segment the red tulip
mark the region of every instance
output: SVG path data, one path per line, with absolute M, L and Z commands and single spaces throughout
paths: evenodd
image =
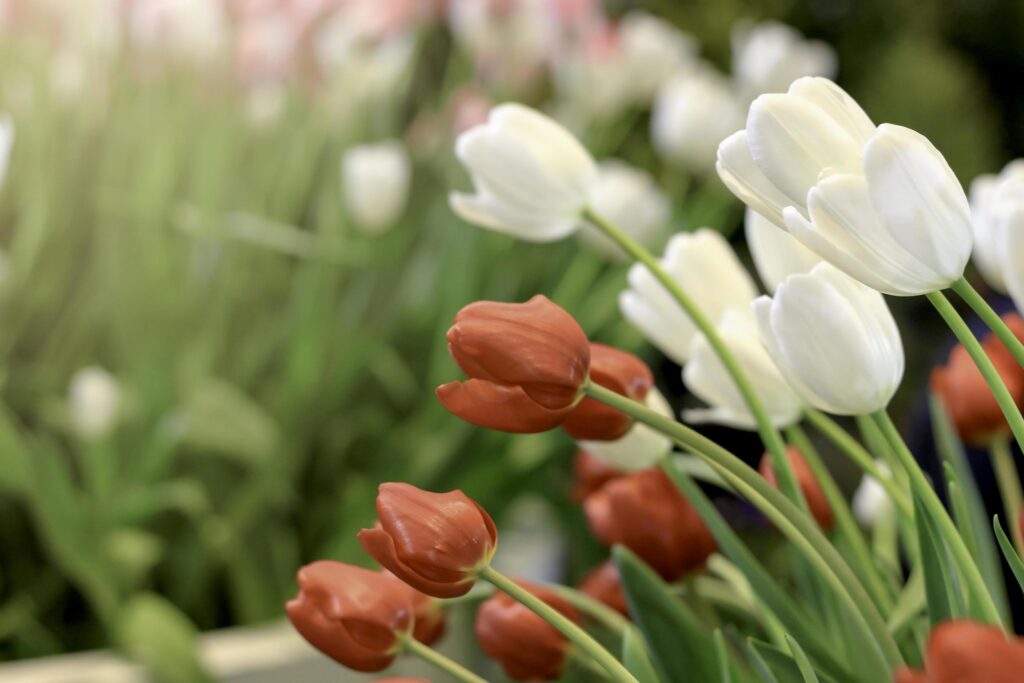
M 602 344 L 592 343 L 590 347 L 590 366 L 589 375 L 592 382 L 641 403 L 653 386 L 653 376 L 647 365 L 633 354 Z M 585 397 L 562 424 L 563 428 L 576 440 L 614 440 L 622 437 L 634 423 L 631 417 L 592 398 Z
M 820 486 L 799 450 L 792 446 L 786 448 L 786 455 L 794 474 L 812 515 L 823 530 L 828 531 L 834 526 L 834 516 L 830 506 Z M 771 454 L 766 452 L 762 457 L 759 467 L 759 472 L 773 487 L 778 488 L 777 477 L 772 463 Z
M 298 572 L 299 594 L 286 605 L 287 614 L 297 631 L 315 647 L 331 658 L 352 669 L 368 672 L 382 670 L 391 664 L 400 648 L 398 638 L 412 630 L 414 615 L 408 592 L 399 588 L 394 580 L 380 573 L 339 562 L 323 560 L 307 565 Z
M 645 561 L 666 580 L 673 581 L 702 566 L 716 547 L 715 541 L 694 508 L 659 468 L 640 471 L 611 481 L 585 499 L 584 508 L 591 531 L 605 546 L 624 545 Z
M 895 671 L 894 678 L 895 683 L 1018 683 L 1024 679 L 1024 638 L 1016 637 L 1008 638 L 999 628 L 967 620 L 951 620 L 939 624 L 932 631 L 925 651 L 925 671 L 916 671 L 906 668 Z
M 469 591 L 479 571 L 488 565 L 497 547 L 497 529 L 487 512 L 474 501 L 458 490 L 445 493 L 431 493 L 403 483 L 385 483 L 380 486 L 376 504 L 379 526 L 360 531 L 358 537 L 365 550 L 382 565 L 412 587 L 430 596 L 444 598 L 460 596 Z
M 579 450 L 574 457 L 573 464 L 574 480 L 571 491 L 571 498 L 578 503 L 583 502 L 590 494 L 599 489 L 607 482 L 624 475 L 625 473 L 609 465 L 598 457 L 587 451 Z
M 579 587 L 581 592 L 601 602 L 625 616 L 629 616 L 628 604 L 622 587 L 619 572 L 614 562 L 607 560 L 590 571 L 583 579 Z
M 391 579 L 399 588 L 407 594 L 413 610 L 414 618 L 413 637 L 425 645 L 430 645 L 438 640 L 444 633 L 446 629 L 446 616 L 445 611 L 439 599 L 427 595 L 410 586 L 386 569 L 382 569 L 382 573 Z
M 500 662 L 510 679 L 527 681 L 556 679 L 561 675 L 569 653 L 570 643 L 560 632 L 527 608 L 504 593 L 498 592 L 482 604 L 478 610 L 475 625 L 476 636 L 484 653 Z M 551 590 L 523 581 L 517 581 L 518 584 L 577 624 L 583 624 L 580 615 L 572 605 Z
M 525 433 L 546 431 L 560 425 L 580 401 L 590 362 L 590 350 L 586 335 L 571 315 L 545 297 L 538 295 L 521 305 L 483 301 L 470 304 L 459 311 L 447 335 L 450 354 L 469 379 L 463 382 L 453 382 L 437 387 L 437 396 L 450 412 L 474 424 L 506 432 Z

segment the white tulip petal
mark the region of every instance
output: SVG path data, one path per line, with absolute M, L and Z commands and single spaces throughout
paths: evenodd
M 672 441 L 659 432 L 643 424 L 635 423 L 622 438 L 612 441 L 579 441 L 580 447 L 612 466 L 625 471 L 637 471 L 655 466 L 672 448 Z M 651 388 L 644 401 L 646 407 L 667 418 L 673 418 L 671 407 L 657 388 Z
M 769 292 L 773 292 L 776 288 L 789 274 L 809 272 L 823 258 L 804 245 L 786 230 L 781 229 L 749 206 L 744 217 L 746 240 L 762 283 Z
M 742 201 L 780 227 L 784 226 L 782 213 L 784 208 L 790 205 L 791 201 L 771 183 L 755 163 L 750 151 L 745 130 L 740 130 L 727 138 L 718 146 L 718 159 L 716 167 L 719 176 L 725 185 Z
M 860 145 L 865 144 L 875 132 L 876 127 L 857 102 L 842 89 L 829 79 L 817 77 L 806 77 L 794 81 L 788 90 L 788 94 L 798 96 L 814 104 L 845 129 L 852 139 Z

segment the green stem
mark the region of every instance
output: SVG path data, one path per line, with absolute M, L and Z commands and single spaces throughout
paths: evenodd
M 423 659 L 462 683 L 489 683 L 486 679 L 482 678 L 453 660 L 408 635 L 401 639 L 401 648 Z
M 705 337 L 742 395 L 757 425 L 759 434 L 771 456 L 774 467 L 779 476 L 780 488 L 786 496 L 804 510 L 808 509 L 790 464 L 785 455 L 785 446 L 782 438 L 738 362 L 717 331 L 713 323 L 704 315 L 696 304 L 654 256 L 626 233 L 588 208 L 584 210 L 583 217 L 616 243 L 628 254 L 647 268 L 680 306 L 696 327 Z
M 628 620 L 617 611 L 609 607 L 600 601 L 574 588 L 557 584 L 552 584 L 547 586 L 564 598 L 581 612 L 620 636 L 628 623 Z
M 1021 482 L 1009 441 L 1006 437 L 1001 436 L 993 439 L 989 446 L 990 455 L 1008 523 L 1011 529 L 1011 534 L 1018 552 L 1024 556 L 1024 538 L 1022 534 L 1019 516 L 1022 498 Z
M 589 396 L 629 415 L 669 437 L 686 450 L 690 450 L 710 464 L 742 495 L 758 507 L 807 559 L 842 601 L 853 623 L 864 632 L 866 639 L 875 646 L 864 664 L 872 669 L 877 676 L 876 680 L 886 680 L 892 669 L 902 664 L 902 657 L 896 644 L 887 632 L 884 620 L 859 579 L 843 558 L 822 533 L 814 520 L 768 483 L 758 473 L 732 453 L 688 427 L 663 416 L 628 398 L 594 383 L 585 388 Z
M 977 566 L 955 525 L 927 478 L 903 440 L 891 419 L 885 411 L 881 410 L 871 415 L 889 442 L 900 463 L 909 476 L 912 487 L 923 505 L 932 518 L 953 556 L 958 568 L 960 575 L 972 598 L 979 601 L 981 610 L 986 620 L 995 625 L 1002 626 L 1002 619 Z
M 982 320 L 996 335 L 1010 351 L 1019 364 L 1024 368 L 1024 345 L 1000 317 L 966 279 L 962 277 L 951 285 L 951 289 L 959 295 L 975 312 Z
M 859 467 L 867 474 L 873 477 L 883 486 L 902 514 L 909 518 L 912 514 L 910 503 L 904 492 L 898 485 L 891 475 L 887 476 L 879 468 L 874 457 L 851 435 L 839 424 L 827 415 L 812 408 L 807 408 L 804 413 L 805 419 L 827 438 Z
M 554 608 L 492 567 L 488 566 L 481 571 L 480 576 L 545 620 L 600 665 L 611 676 L 612 680 L 627 683 L 639 683 L 636 679 L 617 659 L 581 628 Z
M 1012 431 L 1019 446 L 1024 450 L 1024 421 L 1019 408 L 988 356 L 963 319 L 941 292 L 933 292 L 926 295 L 969 354 L 991 390 Z

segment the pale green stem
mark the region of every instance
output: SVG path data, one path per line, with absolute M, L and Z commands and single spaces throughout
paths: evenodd
M 581 612 L 620 636 L 629 621 L 617 611 L 609 607 L 600 601 L 576 589 L 567 586 L 555 584 L 547 586 L 560 595 Z
M 697 329 L 703 334 L 739 390 L 756 422 L 759 434 L 771 456 L 774 468 L 779 476 L 780 487 L 784 494 L 805 511 L 807 507 L 790 464 L 785 456 L 785 446 L 783 440 L 735 357 L 724 342 L 712 323 L 672 276 L 664 270 L 661 264 L 653 255 L 626 233 L 588 208 L 584 210 L 583 217 L 622 248 L 630 256 L 644 265 L 681 307 Z
M 1024 555 L 1024 538 L 1022 534 L 1019 516 L 1022 498 L 1021 482 L 1009 441 L 1005 436 L 1000 436 L 993 439 L 990 444 L 989 449 L 993 467 L 1013 540 L 1018 553 Z
M 950 286 L 976 313 L 982 320 L 996 335 L 1010 351 L 1019 364 L 1024 368 L 1024 345 L 1000 317 L 966 279 L 962 277 Z
M 807 421 L 826 437 L 861 469 L 880 483 L 894 502 L 902 514 L 908 518 L 912 516 L 911 507 L 905 493 L 893 478 L 892 473 L 888 476 L 879 469 L 874 457 L 851 435 L 839 424 L 823 413 L 812 408 L 806 408 L 804 414 Z
M 926 295 L 969 354 L 991 390 L 1012 431 L 1019 446 L 1024 450 L 1024 419 L 1016 402 L 981 345 L 962 318 L 941 292 L 933 292 Z
M 620 662 L 585 631 L 554 608 L 490 566 L 486 566 L 480 573 L 481 577 L 532 611 L 546 621 L 602 667 L 614 681 L 626 683 L 638 683 L 636 679 Z
M 408 635 L 400 640 L 401 646 L 404 650 L 413 654 L 428 662 L 462 683 L 489 683 L 486 679 L 482 678 L 453 660 Z
M 979 569 L 950 516 L 888 415 L 883 409 L 871 415 L 884 434 L 900 463 L 909 476 L 913 487 L 920 498 L 922 504 L 933 518 L 938 530 L 954 558 L 962 580 L 968 589 L 971 598 L 980 601 L 980 607 L 988 622 L 1003 627 L 1001 616 L 985 584 Z
M 585 389 L 588 395 L 624 413 L 664 434 L 711 465 L 742 495 L 758 507 L 807 559 L 842 601 L 854 625 L 862 630 L 874 647 L 865 654 L 864 665 L 884 679 L 891 670 L 902 663 L 902 657 L 896 644 L 887 632 L 885 622 L 870 596 L 842 556 L 828 541 L 809 514 L 802 511 L 749 466 L 732 453 L 688 427 L 649 409 L 645 406 L 599 385 L 591 384 Z

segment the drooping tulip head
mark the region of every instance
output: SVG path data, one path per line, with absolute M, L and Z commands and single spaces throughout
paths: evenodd
M 786 456 L 801 491 L 807 503 L 812 515 L 823 530 L 828 531 L 834 526 L 834 516 L 827 499 L 820 485 L 800 451 L 796 447 L 790 446 L 786 450 Z M 771 454 L 766 452 L 762 457 L 759 467 L 760 474 L 774 487 L 779 488 L 778 481 Z
M 539 294 L 522 305 L 483 301 L 471 304 L 460 310 L 447 334 L 450 354 L 469 379 L 463 382 L 453 382 L 437 387 L 437 396 L 450 412 L 477 425 L 508 432 L 525 433 L 545 431 L 560 425 L 579 403 L 590 366 L 591 350 L 585 334 L 576 321 L 566 311 Z
M 589 373 L 590 381 L 642 403 L 653 386 L 653 376 L 647 365 L 633 354 L 602 344 L 592 343 L 590 347 L 590 364 Z M 561 425 L 574 439 L 608 441 L 620 438 L 629 430 L 633 423 L 631 417 L 592 398 L 584 397 Z
M 400 579 L 388 570 L 383 568 L 382 574 L 391 579 L 402 591 L 406 592 L 413 611 L 414 618 L 413 637 L 418 641 L 426 645 L 431 645 L 444 635 L 446 628 L 446 613 L 442 603 L 439 599 L 428 595 L 414 588 Z
M 571 497 L 576 503 L 581 503 L 592 493 L 598 490 L 607 482 L 618 477 L 623 476 L 624 472 L 612 466 L 602 459 L 587 450 L 579 450 L 574 457 L 573 462 L 574 481 L 571 490 Z
M 404 483 L 385 483 L 380 486 L 376 503 L 378 526 L 360 531 L 358 537 L 365 550 L 394 575 L 422 593 L 439 598 L 457 597 L 469 591 L 479 571 L 488 565 L 497 547 L 497 530 L 491 518 L 481 506 L 458 490 L 445 493 L 432 493 Z
M 1024 669 L 1024 638 L 1007 636 L 997 627 L 968 620 L 961 619 L 942 622 L 934 627 L 928 640 L 925 656 L 925 666 L 923 671 L 916 671 L 906 668 L 898 670 L 895 674 L 895 683 L 1015 683 L 1021 680 L 1021 673 Z
M 581 582 L 579 588 L 581 592 L 597 600 L 625 616 L 629 616 L 628 604 L 622 586 L 618 569 L 613 561 L 607 560 L 588 572 Z

